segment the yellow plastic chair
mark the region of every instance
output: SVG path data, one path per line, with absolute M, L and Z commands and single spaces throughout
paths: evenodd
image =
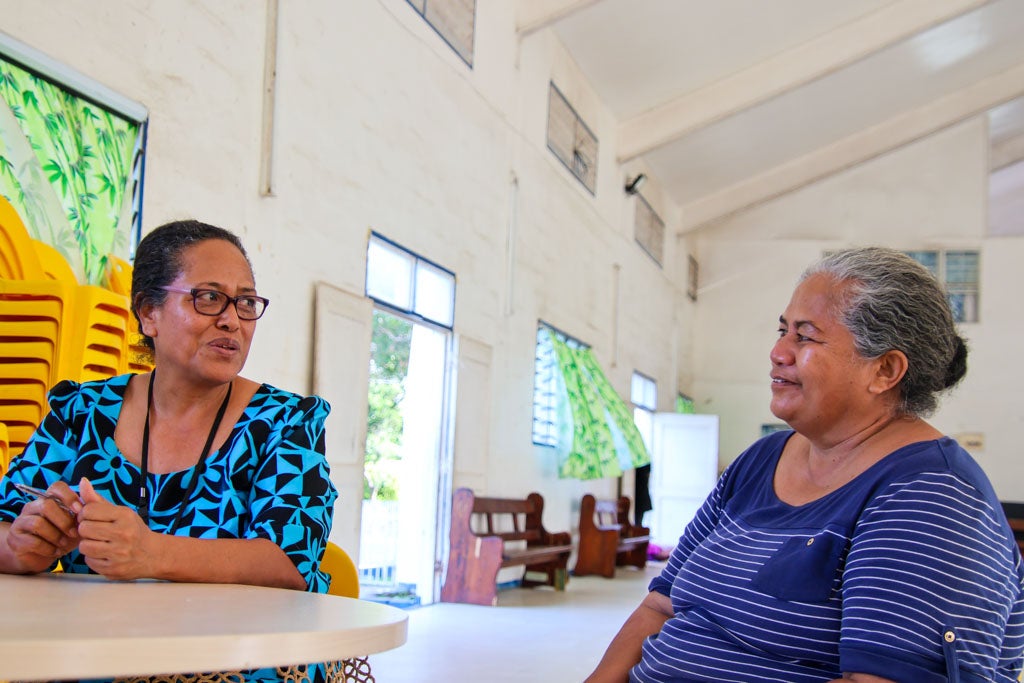
M 326 545 L 320 568 L 332 578 L 327 592 L 332 595 L 358 599 L 360 592 L 357 568 L 348 554 L 338 544 L 328 541 Z M 358 657 L 349 659 L 324 663 L 328 681 L 339 683 L 343 682 L 372 683 L 375 679 L 367 657 Z
M 107 259 L 107 269 L 106 273 L 105 286 L 113 292 L 127 296 L 131 295 L 132 265 L 125 260 L 113 254 L 108 254 Z
M 46 279 L 59 281 L 75 287 L 79 283 L 65 257 L 54 247 L 38 240 L 32 239 L 32 245 L 37 256 L 41 267 Z
M 138 333 L 135 321 L 130 317 L 128 327 L 128 343 L 126 355 L 120 372 L 141 373 L 152 371 L 153 367 L 151 351 L 140 343 L 142 335 Z M 111 291 L 130 298 L 133 267 L 129 262 L 113 254 L 108 254 L 105 287 Z M 128 306 L 130 313 L 130 300 Z
M 132 317 L 128 307 L 128 297 L 101 287 L 84 285 L 75 288 L 72 320 L 70 326 L 73 342 L 62 359 L 66 363 L 61 372 L 67 378 L 83 381 L 110 377 L 127 371 L 129 352 L 129 334 Z
M 320 567 L 323 571 L 331 576 L 331 582 L 328 590 L 329 594 L 352 598 L 359 598 L 360 591 L 357 568 L 347 553 L 335 543 L 328 541 Z
M 10 452 L 8 444 L 8 437 L 6 425 L 0 421 L 0 477 L 6 475 L 10 464 Z
M 45 277 L 36 252 L 32 245 L 32 239 L 18 213 L 5 198 L 0 197 L 0 279 L 41 280 Z

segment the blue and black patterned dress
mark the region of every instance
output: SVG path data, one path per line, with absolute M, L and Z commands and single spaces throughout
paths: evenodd
M 204 467 L 163 474 L 148 473 L 151 530 L 167 533 L 182 505 L 187 506 L 173 534 L 198 538 L 268 539 L 280 546 L 302 574 L 309 592 L 326 593 L 330 578 L 318 566 L 329 534 L 336 495 L 325 457 L 324 422 L 331 407 L 320 397 L 304 397 L 264 384 L 258 388 L 222 448 L 209 454 Z M 75 491 L 82 476 L 90 480 L 99 494 L 116 504 L 135 508 L 138 503 L 141 468 L 125 459 L 114 442 L 114 434 L 130 374 L 109 379 L 79 384 L 67 380 L 54 387 L 49 396 L 50 411 L 22 454 L 13 460 L 7 477 L 0 481 L 0 521 L 13 521 L 28 499 L 11 484 L 18 482 L 45 489 L 58 480 L 66 481 Z M 65 572 L 91 572 L 77 548 L 60 560 Z M 201 478 L 187 502 L 181 500 L 197 470 Z M 261 675 L 249 680 L 266 680 Z

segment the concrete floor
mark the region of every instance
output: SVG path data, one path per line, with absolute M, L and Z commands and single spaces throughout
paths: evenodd
M 497 607 L 439 603 L 409 610 L 408 642 L 400 648 L 370 656 L 371 670 L 378 683 L 465 683 L 481 681 L 489 683 L 580 682 L 593 670 L 611 639 L 625 620 L 646 594 L 649 581 L 661 570 L 663 564 L 653 563 L 643 571 L 621 567 L 613 580 L 600 577 L 572 577 L 564 594 L 548 588 L 500 590 Z

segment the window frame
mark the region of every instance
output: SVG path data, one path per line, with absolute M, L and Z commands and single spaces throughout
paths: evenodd
M 364 275 L 364 295 L 379 305 L 404 314 L 417 321 L 421 321 L 443 329 L 453 330 L 456 310 L 457 280 L 454 272 L 406 248 L 375 231 L 371 231 L 367 242 L 366 257 L 366 267 Z M 370 281 L 371 273 L 369 253 L 375 239 L 412 261 L 408 286 L 409 306 L 403 305 L 374 294 L 370 290 Z M 451 277 L 451 322 L 446 322 L 424 314 L 417 307 L 417 297 L 418 269 L 421 263 L 432 270 L 439 271 Z
M 663 268 L 664 249 L 665 223 L 642 194 L 635 194 L 637 200 L 634 211 L 634 239 L 644 252 L 653 259 L 659 268 Z M 642 223 L 651 231 L 657 232 L 658 244 L 656 248 L 657 253 L 652 252 L 652 246 L 645 243 L 640 237 L 641 215 L 646 211 L 646 220 Z
M 903 252 L 929 270 L 941 284 L 946 294 L 955 323 L 960 324 L 976 324 L 980 322 L 981 251 L 977 249 L 957 248 L 953 249 L 908 249 Z M 974 260 L 974 279 L 970 281 L 950 281 L 950 270 L 949 263 L 950 255 L 971 255 Z M 970 309 L 972 315 L 968 315 L 968 307 L 961 304 L 954 305 L 954 297 L 964 297 L 972 302 Z M 924 260 L 925 254 L 935 258 L 934 266 Z
M 433 22 L 428 15 L 428 7 L 433 0 L 407 0 L 407 2 L 452 50 L 471 70 L 474 66 L 473 62 L 475 55 L 475 38 L 476 0 L 472 0 L 470 36 L 468 48 L 468 59 L 454 43 L 451 37 L 440 27 Z
M 596 192 L 600 146 L 599 140 L 564 94 L 553 81 L 549 81 L 548 114 L 546 132 L 546 146 L 570 173 L 592 196 L 596 196 Z M 558 147 L 552 143 L 552 102 L 555 95 L 569 111 L 573 118 L 572 158 L 565 158 Z M 592 175 L 586 173 L 582 174 L 577 170 L 575 161 L 583 156 L 579 154 L 580 144 L 580 129 L 588 136 L 593 145 L 594 151 L 592 164 L 586 168 L 593 169 Z
M 653 417 L 657 410 L 657 381 L 653 378 L 638 371 L 634 370 L 631 377 L 630 402 L 633 408 L 633 419 L 644 441 L 646 447 L 650 452 L 653 442 Z M 639 398 L 636 390 L 638 381 L 644 387 Z M 648 389 L 652 392 L 651 401 L 646 402 Z
M 76 96 L 116 115 L 132 121 L 140 127 L 139 146 L 133 153 L 131 177 L 133 181 L 132 196 L 132 224 L 128 227 L 129 258 L 133 259 L 138 244 L 141 239 L 146 160 L 148 147 L 149 110 L 146 106 L 119 93 L 96 80 L 5 33 L 0 32 L 0 55 L 25 70 Z
M 558 444 L 557 405 L 556 401 L 558 384 L 556 374 L 559 365 L 553 361 L 554 351 L 545 332 L 549 331 L 572 348 L 589 348 L 589 345 L 542 320 L 538 320 L 534 350 L 534 389 L 532 407 L 532 443 L 537 446 L 555 448 Z M 547 349 L 541 349 L 546 343 Z M 542 353 L 549 357 L 542 358 Z

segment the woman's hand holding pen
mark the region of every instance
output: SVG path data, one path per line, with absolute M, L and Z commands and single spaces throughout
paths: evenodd
M 77 547 L 92 570 L 108 578 L 118 580 L 137 578 L 146 575 L 145 561 L 151 554 L 144 549 L 153 534 L 134 510 L 111 503 L 97 493 L 87 478 L 80 481 L 80 493 L 76 493 L 64 482 L 56 482 L 45 491 L 18 484 L 18 488 L 34 499 L 24 505 L 20 515 L 12 522 L 7 542 L 21 572 L 30 573 L 46 571 L 58 559 Z
M 78 514 L 78 532 L 80 539 L 78 546 L 88 566 L 94 571 L 110 579 L 123 580 L 152 575 L 147 567 L 147 563 L 153 554 L 147 551 L 147 543 L 152 540 L 153 534 L 136 512 L 130 508 L 113 504 L 98 494 L 87 479 L 82 478 L 80 488 L 81 501 L 85 505 Z
M 12 522 L 7 539 L 8 546 L 25 574 L 45 571 L 58 559 L 79 545 L 78 520 L 76 516 L 83 510 L 83 505 L 77 494 L 64 482 L 56 482 L 41 496 L 27 503 L 17 518 Z

